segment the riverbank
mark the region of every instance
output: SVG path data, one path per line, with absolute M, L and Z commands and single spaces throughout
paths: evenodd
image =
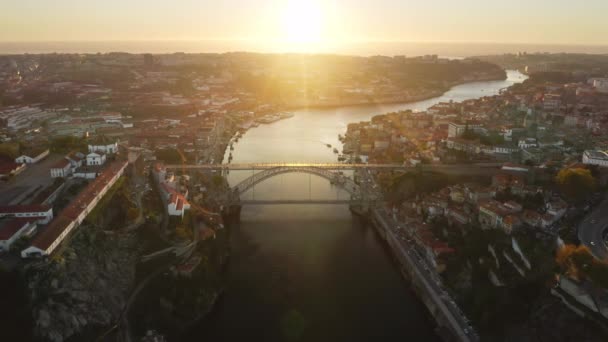
M 473 83 L 499 81 L 503 81 L 507 79 L 506 73 L 500 77 L 496 76 L 482 77 L 472 80 L 453 82 L 447 85 L 443 89 L 430 91 L 425 94 L 410 97 L 406 99 L 401 98 L 399 99 L 369 99 L 362 101 L 341 101 L 338 103 L 310 103 L 309 99 L 306 104 L 301 104 L 288 106 L 284 106 L 285 110 L 290 110 L 325 109 L 374 105 L 403 104 L 409 104 L 429 100 L 443 96 L 453 88 L 459 86 Z
M 454 307 L 450 308 L 453 303 L 448 303 L 449 297 L 429 272 L 430 268 L 422 269 L 422 259 L 416 260 L 417 252 L 404 246 L 404 242 L 399 240 L 393 231 L 395 226 L 391 227 L 390 219 L 386 213 L 382 214 L 380 208 L 370 210 L 369 219 L 377 234 L 383 239 L 389 252 L 398 264 L 400 273 L 404 279 L 409 283 L 410 287 L 425 306 L 429 314 L 437 324 L 436 332 L 439 337 L 446 342 L 456 341 L 473 342 L 478 341 L 478 337 L 473 333 L 473 329 L 469 326 L 467 318 Z
M 398 239 L 394 236 L 389 227 L 385 227 L 379 220 L 374 219 L 373 211 L 364 211 L 363 208 L 350 206 L 351 213 L 373 229 L 375 234 L 382 240 L 386 253 L 391 256 L 395 266 L 399 271 L 400 275 L 409 288 L 415 293 L 420 302 L 425 308 L 425 313 L 428 318 L 436 323 L 435 334 L 445 342 L 450 342 L 454 341 L 454 334 L 444 328 L 440 325 L 444 323 L 438 316 L 434 306 L 430 303 L 430 299 L 428 294 L 424 292 L 420 285 L 415 286 L 421 282 L 416 279 L 416 275 L 411 262 L 405 261 L 408 257 L 406 253 L 401 249 L 397 247 L 399 243 Z

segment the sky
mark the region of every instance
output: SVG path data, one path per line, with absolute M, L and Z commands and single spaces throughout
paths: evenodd
M 347 42 L 377 42 L 396 41 L 419 42 L 474 42 L 608 45 L 608 0 L 573 0 L 426 0 L 422 1 L 388 0 L 172 0 L 2 0 L 0 15 L 0 42 L 44 41 L 183 40 L 240 40 L 270 44 L 278 42 L 295 45 L 329 45 Z

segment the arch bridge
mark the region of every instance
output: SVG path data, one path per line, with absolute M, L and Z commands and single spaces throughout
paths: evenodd
M 233 187 L 230 203 L 239 204 L 288 204 L 311 203 L 342 203 L 346 204 L 361 203 L 369 204 L 375 192 L 368 188 L 371 177 L 365 177 L 369 182 L 364 182 L 360 185 L 355 183 L 352 179 L 340 175 L 339 171 L 358 171 L 369 176 L 369 171 L 429 172 L 456 175 L 476 176 L 488 177 L 500 172 L 501 163 L 453 164 L 441 164 L 419 165 L 415 167 L 398 164 L 376 164 L 320 163 L 243 163 L 239 164 L 202 164 L 188 165 L 184 164 L 166 165 L 165 169 L 185 172 L 193 170 L 212 172 L 220 172 L 224 174 L 230 171 L 242 171 L 246 170 L 254 172 L 260 171 Z M 241 195 L 250 189 L 254 189 L 255 185 L 275 176 L 286 173 L 305 173 L 318 176 L 326 179 L 345 190 L 352 196 L 350 200 L 246 200 L 240 200 Z
M 255 204 L 261 205 L 274 204 L 301 204 L 305 203 L 322 204 L 350 204 L 361 203 L 366 197 L 360 186 L 352 179 L 340 173 L 330 169 L 305 165 L 291 166 L 282 165 L 271 168 L 267 168 L 245 179 L 233 187 L 233 203 L 250 205 Z M 254 189 L 256 185 L 265 181 L 273 177 L 288 173 L 302 173 L 317 176 L 325 179 L 350 194 L 351 199 L 319 200 L 312 199 L 302 200 L 241 200 L 240 197 L 249 190 Z

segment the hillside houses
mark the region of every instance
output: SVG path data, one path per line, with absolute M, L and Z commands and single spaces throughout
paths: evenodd
M 167 171 L 165 167 L 162 163 L 156 163 L 153 168 L 153 175 L 159 187 L 162 199 L 167 207 L 167 211 L 170 216 L 179 216 L 183 218 L 185 212 L 189 210 L 191 206 L 190 202 L 187 200 L 188 192 L 187 187 L 180 187 L 180 186 L 174 174 Z

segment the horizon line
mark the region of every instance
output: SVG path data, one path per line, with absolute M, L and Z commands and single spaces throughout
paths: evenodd
M 526 45 L 549 46 L 570 46 L 593 47 L 608 47 L 608 43 L 572 43 L 568 42 L 558 43 L 537 42 L 495 41 L 471 41 L 443 40 L 422 40 L 418 41 L 410 40 L 345 40 L 340 42 L 333 42 L 321 41 L 317 43 L 322 44 L 330 45 L 355 44 L 372 44 L 376 43 L 387 44 L 395 44 L 399 43 L 406 44 L 469 44 L 492 45 Z M 230 38 L 181 39 L 99 39 L 83 40 L 79 39 L 57 40 L 0 40 L 0 44 L 13 43 L 95 43 L 116 42 L 127 43 L 160 42 L 237 42 L 260 43 L 274 43 L 278 42 L 285 43 L 291 43 L 285 40 L 277 39 Z

